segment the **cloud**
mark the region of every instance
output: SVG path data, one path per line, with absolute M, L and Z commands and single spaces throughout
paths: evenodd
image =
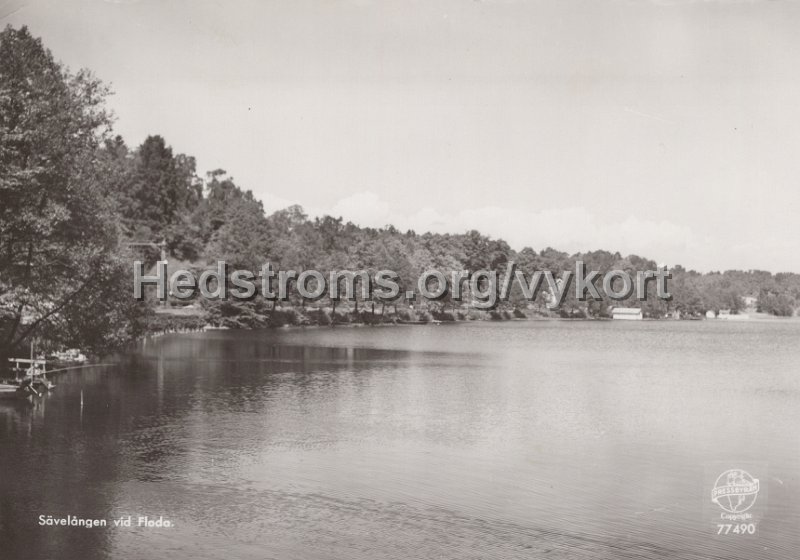
M 392 223 L 392 218 L 389 204 L 373 192 L 366 191 L 349 196 L 340 200 L 334 205 L 329 213 L 335 216 L 342 216 L 347 220 L 362 226 L 371 227 L 382 227 Z

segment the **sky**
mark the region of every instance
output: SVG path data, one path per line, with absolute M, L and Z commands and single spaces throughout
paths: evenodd
M 365 226 L 459 233 L 472 229 L 507 240 L 513 247 L 555 248 L 572 253 L 600 249 L 632 253 L 698 270 L 753 269 L 800 272 L 800 63 L 800 3 L 785 1 L 640 0 L 555 0 L 518 2 L 506 0 L 413 1 L 319 0 L 266 1 L 154 0 L 0 0 L 2 24 L 27 25 L 70 69 L 89 68 L 116 92 L 108 101 L 116 115 L 115 131 L 134 147 L 151 134 L 161 134 L 176 152 L 196 156 L 200 173 L 221 167 L 259 198 L 269 212 L 297 203 L 311 215 L 332 214 Z

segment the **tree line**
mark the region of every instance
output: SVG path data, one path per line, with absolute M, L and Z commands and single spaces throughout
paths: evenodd
M 380 228 L 361 227 L 334 216 L 310 217 L 297 205 L 267 215 L 260 201 L 222 169 L 199 174 L 194 157 L 174 152 L 164 138 L 154 134 L 133 148 L 113 132 L 111 113 L 107 107 L 108 88 L 87 70 L 70 73 L 28 29 L 8 27 L 0 34 L 0 359 L 16 352 L 34 335 L 59 344 L 99 351 L 119 346 L 153 328 L 154 301 L 137 302 L 130 295 L 132 259 L 143 256 L 153 264 L 158 254 L 129 243 L 165 241 L 170 259 L 199 270 L 220 259 L 234 268 L 257 270 L 267 261 L 280 270 L 393 270 L 399 274 L 403 290 L 414 287 L 422 270 L 496 270 L 501 274 L 510 259 L 528 276 L 537 270 L 575 270 L 575 260 L 583 260 L 589 270 L 655 270 L 656 262 L 643 257 L 602 250 L 570 254 L 551 248 L 511 248 L 506 242 L 474 231 L 446 234 L 401 231 L 390 225 Z M 645 302 L 631 300 L 620 305 L 641 306 L 648 317 L 660 318 L 677 311 L 685 317 L 700 317 L 707 311 L 731 310 L 734 314 L 754 305 L 761 312 L 782 316 L 792 316 L 800 303 L 800 275 L 751 270 L 701 273 L 678 266 L 672 268 L 671 301 L 658 300 L 653 293 Z M 198 302 L 209 321 L 236 326 L 257 326 L 302 320 L 359 320 L 367 310 L 375 318 L 373 301 L 356 301 L 337 312 L 335 301 L 307 302 L 295 296 L 290 301 Z M 533 302 L 525 301 L 516 288 L 507 302 L 500 303 L 493 317 L 547 313 L 543 294 Z M 447 298 L 413 311 L 401 305 L 391 310 L 395 315 L 424 314 L 456 319 L 469 317 L 469 311 Z M 555 313 L 567 317 L 603 317 L 609 315 L 609 301 L 577 301 L 572 294 Z

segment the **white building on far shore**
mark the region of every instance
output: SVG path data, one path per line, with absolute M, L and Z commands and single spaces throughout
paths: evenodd
M 641 309 L 637 308 L 615 307 L 612 311 L 612 318 L 616 320 L 643 320 L 643 314 Z

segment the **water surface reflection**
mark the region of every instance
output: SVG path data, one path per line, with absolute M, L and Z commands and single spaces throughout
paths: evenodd
M 355 558 L 663 558 L 787 558 L 798 545 L 798 395 L 798 323 L 759 324 L 517 322 L 416 327 L 317 329 L 258 332 L 218 332 L 167 337 L 150 341 L 112 367 L 94 368 L 58 377 L 56 392 L 32 407 L 0 407 L 0 539 L 13 558 Z M 711 539 L 704 516 L 703 469 L 707 461 L 759 461 L 769 464 L 769 506 L 758 539 Z M 110 529 L 37 528 L 35 519 L 40 513 L 110 518 L 123 514 L 171 517 L 173 529 Z

